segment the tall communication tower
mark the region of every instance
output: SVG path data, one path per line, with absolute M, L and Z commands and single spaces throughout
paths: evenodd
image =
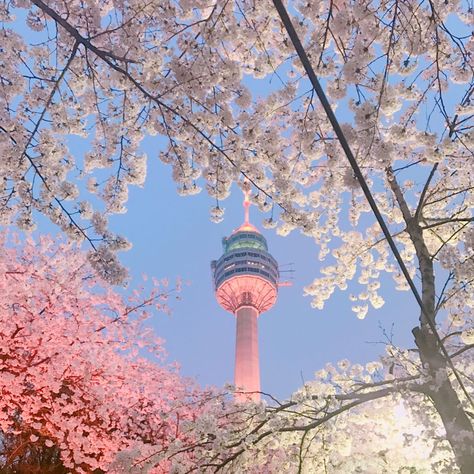
M 276 303 L 279 283 L 279 271 L 277 262 L 268 251 L 266 239 L 260 233 L 249 221 L 250 190 L 246 190 L 243 204 L 245 212 L 244 223 L 227 238 L 223 238 L 223 254 L 220 259 L 211 263 L 214 281 L 217 302 L 226 310 L 234 314 L 236 318 L 236 342 L 234 383 L 238 390 L 236 397 L 236 401 L 260 400 L 260 373 L 259 364 L 257 319 L 261 313 L 270 309 Z

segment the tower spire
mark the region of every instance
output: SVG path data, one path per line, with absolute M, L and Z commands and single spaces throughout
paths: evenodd
M 251 186 L 249 181 L 246 178 L 242 186 L 242 191 L 244 195 L 243 205 L 244 209 L 244 223 L 237 229 L 233 232 L 245 231 L 249 231 L 259 233 L 258 229 L 254 225 L 250 223 L 249 212 L 251 204 L 250 198 L 251 192 Z
M 243 203 L 244 209 L 244 225 L 250 225 L 249 216 L 249 210 L 251 205 L 250 198 L 250 186 L 243 188 L 244 199 Z

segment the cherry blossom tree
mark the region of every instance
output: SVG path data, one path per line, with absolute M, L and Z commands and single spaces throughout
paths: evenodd
M 271 403 L 240 403 L 236 405 L 225 403 L 225 398 L 215 398 L 206 405 L 206 414 L 189 424 L 194 436 L 193 459 L 177 454 L 172 461 L 172 468 L 179 472 L 227 472 L 272 473 L 276 472 L 303 473 L 356 473 L 360 472 L 457 474 L 463 472 L 454 454 L 438 412 L 426 394 L 432 388 L 433 380 L 428 370 L 424 369 L 417 353 L 412 350 L 402 350 L 387 342 L 386 353 L 380 360 L 362 365 L 343 360 L 336 365 L 327 364 L 325 368 L 316 372 L 314 380 L 308 382 L 283 403 L 264 393 Z M 452 355 L 458 370 L 466 373 L 472 365 L 472 353 L 464 346 Z M 459 431 L 457 436 L 466 438 L 462 442 L 469 446 L 469 433 Z M 447 343 L 451 351 L 455 346 Z
M 385 363 L 351 364 L 346 360 L 340 361 L 337 366 L 327 365 L 325 369 L 317 372 L 315 379 L 293 394 L 290 400 L 283 403 L 276 401 L 270 405 L 250 405 L 232 409 L 232 426 L 223 420 L 223 412 L 213 411 L 214 419 L 193 425 L 201 440 L 193 461 L 200 460 L 198 469 L 186 459 L 175 461 L 185 472 L 202 469 L 211 472 L 228 472 L 271 473 L 275 472 L 304 473 L 355 473 L 359 472 L 394 473 L 446 473 L 455 474 L 460 472 L 444 432 L 444 428 L 433 406 L 421 392 L 420 376 L 415 359 L 390 348 L 391 355 L 383 362 L 398 360 L 406 367 L 410 365 L 415 375 L 390 379 L 383 377 Z
M 354 281 L 361 289 L 350 296 L 356 316 L 364 319 L 370 307 L 382 308 L 381 282 L 390 274 L 400 292 L 408 288 L 403 276 L 394 262 L 384 235 L 368 215 L 370 210 L 325 113 L 317 99 L 272 2 L 248 0 L 115 2 L 105 1 L 20 0 L 0 2 L 1 31 L 0 72 L 2 183 L 0 213 L 3 224 L 15 221 L 23 228 L 32 228 L 34 209 L 46 215 L 74 239 L 88 241 L 92 247 L 90 260 L 97 272 L 112 282 L 121 282 L 125 275 L 114 253 L 129 244 L 107 228 L 107 214 L 125 211 L 128 185 L 144 183 L 147 159 L 140 145 L 145 135 L 159 135 L 168 141 L 159 158 L 170 165 L 180 194 L 196 194 L 202 186 L 217 201 L 210 214 L 214 221 L 222 219 L 221 201 L 228 196 L 232 183 L 244 176 L 255 186 L 254 203 L 271 214 L 265 223 L 283 236 L 296 229 L 315 240 L 323 266 L 318 277 L 305 290 L 319 310 L 336 290 L 346 290 Z M 471 419 L 472 366 L 453 368 L 457 354 L 471 352 L 474 268 L 472 113 L 473 71 L 472 5 L 469 1 L 411 0 L 372 1 L 329 0 L 320 2 L 294 1 L 290 12 L 315 73 L 320 77 L 333 105 L 343 112 L 343 130 L 410 273 L 419 279 L 424 311 L 414 332 L 420 378 L 418 394 L 436 409 L 461 472 L 473 471 L 473 431 Z M 81 135 L 89 151 L 76 157 L 69 137 Z M 256 97 L 253 85 L 271 81 L 268 94 Z M 437 324 L 442 339 L 432 329 Z M 94 196 L 103 198 L 102 208 Z
M 343 359 L 336 365 L 329 364 L 315 373 L 314 380 L 307 382 L 286 401 L 281 402 L 269 394 L 262 393 L 270 403 L 225 403 L 225 398 L 216 398 L 206 406 L 206 414 L 190 424 L 190 430 L 194 433 L 193 458 L 178 455 L 173 457 L 173 468 L 180 472 L 228 472 L 271 473 L 276 472 L 303 473 L 307 472 L 342 473 L 374 472 L 381 473 L 468 473 L 470 469 L 471 433 L 457 426 L 447 431 L 436 404 L 432 401 L 431 394 L 443 390 L 444 379 L 435 380 L 429 366 L 423 363 L 417 350 L 397 348 L 388 337 L 385 354 L 380 360 L 361 365 Z M 459 330 L 448 335 L 444 341 L 457 370 L 465 376 L 468 391 L 472 394 L 474 383 L 471 376 L 473 363 L 473 344 L 463 335 L 470 332 Z M 463 395 L 459 387 L 454 384 L 461 400 Z M 461 449 L 462 459 L 456 449 Z M 472 419 L 472 412 L 465 410 Z
M 158 283 L 145 298 L 137 294 L 127 300 L 95 276 L 84 252 L 80 253 L 70 244 L 58 244 L 45 236 L 38 242 L 28 241 L 13 248 L 3 233 L 0 263 L 0 393 L 0 470 L 5 473 L 128 472 L 169 472 L 169 446 L 179 442 L 192 446 L 192 438 L 183 426 L 200 415 L 209 393 L 199 392 L 193 384 L 180 377 L 174 367 L 152 362 L 151 357 L 164 358 L 163 342 L 144 324 L 156 308 L 163 310 L 170 291 Z M 151 446 L 155 455 L 152 464 L 146 460 Z

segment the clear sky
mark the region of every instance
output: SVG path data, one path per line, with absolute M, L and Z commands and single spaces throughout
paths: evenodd
M 170 167 L 159 161 L 158 156 L 162 142 L 157 136 L 144 140 L 143 150 L 149 154 L 147 178 L 143 188 L 129 187 L 128 213 L 110 217 L 110 230 L 126 237 L 134 245 L 131 250 L 119 254 L 121 262 L 129 269 L 131 278 L 126 293 L 143 284 L 142 275 L 169 279 L 171 285 L 178 277 L 189 284 L 184 285 L 178 302 L 170 298 L 171 316 L 159 312 L 151 321 L 156 333 L 166 341 L 169 362 L 179 362 L 183 375 L 195 378 L 200 385 L 222 387 L 225 382 L 233 382 L 235 332 L 235 317 L 221 308 L 215 301 L 210 262 L 222 255 L 221 237 L 227 236 L 244 221 L 242 192 L 235 185 L 231 196 L 220 204 L 226 209 L 224 221 L 219 224 L 211 223 L 209 211 L 216 203 L 204 191 L 194 196 L 182 197 L 177 194 Z M 276 306 L 259 317 L 259 334 L 261 390 L 281 399 L 288 397 L 328 362 L 334 363 L 346 358 L 355 363 L 364 363 L 376 359 L 384 353 L 387 340 L 393 333 L 393 343 L 405 347 L 413 347 L 411 331 L 418 319 L 419 310 L 411 293 L 395 291 L 392 277 L 382 274 L 381 293 L 386 303 L 379 311 L 369 307 L 369 313 L 364 320 L 359 320 L 351 310 L 350 293 L 359 293 L 361 287 L 354 281 L 345 292 L 336 291 L 322 311 L 310 308 L 311 297 L 305 297 L 303 288 L 319 275 L 318 248 L 313 240 L 294 230 L 288 237 L 278 236 L 274 230 L 264 229 L 260 222 L 267 216 L 252 205 L 249 218 L 266 237 L 270 251 L 282 268 L 282 279 L 293 278 L 291 287 L 280 288 Z M 43 233 L 58 234 L 58 229 L 39 215 L 36 235 Z M 78 156 L 86 150 L 86 144 L 72 137 Z M 365 223 L 372 223 L 376 219 L 370 214 L 363 217 Z M 291 267 L 295 273 L 284 273 Z
M 215 204 L 205 193 L 190 197 L 178 197 L 170 175 L 171 169 L 160 163 L 156 156 L 151 156 L 145 188 L 131 188 L 128 214 L 115 216 L 111 219 L 112 229 L 126 236 L 134 245 L 130 251 L 121 254 L 121 259 L 139 284 L 142 273 L 158 277 L 168 277 L 171 283 L 178 276 L 191 283 L 183 288 L 181 301 L 172 304 L 172 316 L 160 315 L 154 319 L 154 328 L 165 340 L 170 360 L 179 361 L 183 374 L 195 377 L 201 385 L 220 385 L 233 380 L 235 317 L 221 309 L 215 301 L 209 262 L 222 254 L 221 238 L 229 234 L 243 222 L 242 192 L 236 187 L 229 199 L 223 202 L 226 212 L 224 221 L 218 225 L 209 221 L 209 208 Z M 381 291 L 387 303 L 381 310 L 371 310 L 365 320 L 358 320 L 350 308 L 348 297 L 351 287 L 345 292 L 336 292 L 323 311 L 311 309 L 309 297 L 303 297 L 303 289 L 319 272 L 318 250 L 313 241 L 296 231 L 286 237 L 280 237 L 273 231 L 263 229 L 260 223 L 263 217 L 256 207 L 251 207 L 251 221 L 258 226 L 267 239 L 270 251 L 280 264 L 293 263 L 293 286 L 280 288 L 277 304 L 259 318 L 259 335 L 262 390 L 281 398 L 287 397 L 327 362 L 335 362 L 343 358 L 362 363 L 372 360 L 385 350 L 383 329 L 390 335 L 393 323 L 394 342 L 403 346 L 411 346 L 411 328 L 416 324 L 418 312 L 411 293 L 394 291 L 394 282 L 389 277 Z
M 170 287 L 179 276 L 185 283 L 178 302 L 170 298 L 171 316 L 159 312 L 151 321 L 158 335 L 165 339 L 169 362 L 179 362 L 182 375 L 194 377 L 202 386 L 220 386 L 233 380 L 235 329 L 235 317 L 221 308 L 215 301 L 210 262 L 222 255 L 221 239 L 243 223 L 242 192 L 235 185 L 231 196 L 220 204 L 226 209 L 224 221 L 219 224 L 211 223 L 209 209 L 216 204 L 205 192 L 191 197 L 179 197 L 171 177 L 171 168 L 160 162 L 158 155 L 161 139 L 147 138 L 143 148 L 149 155 L 147 178 L 144 188 L 131 186 L 127 214 L 110 216 L 111 231 L 125 236 L 134 245 L 131 250 L 119 254 L 121 261 L 129 270 L 131 278 L 126 293 L 143 284 L 142 275 L 169 279 Z M 381 292 L 386 304 L 379 310 L 371 309 L 365 320 L 359 320 L 351 310 L 348 293 L 358 293 L 361 287 L 354 281 L 345 292 L 336 291 L 323 310 L 311 309 L 311 297 L 303 297 L 303 288 L 319 275 L 318 248 L 313 240 L 294 230 L 288 237 L 278 236 L 275 231 L 263 229 L 261 222 L 266 216 L 253 205 L 250 210 L 250 219 L 266 237 L 270 252 L 281 265 L 282 279 L 292 278 L 292 286 L 280 288 L 276 306 L 259 317 L 259 333 L 261 390 L 279 398 L 286 398 L 328 362 L 335 362 L 346 358 L 355 363 L 364 363 L 375 359 L 384 352 L 388 337 L 392 334 L 394 344 L 413 348 L 411 330 L 416 324 L 419 313 L 412 293 L 395 291 L 391 276 L 383 275 Z M 59 230 L 39 215 L 36 234 L 45 233 L 57 234 Z M 77 152 L 82 153 L 86 149 L 77 142 Z M 373 216 L 369 215 L 363 219 L 374 222 Z M 292 267 L 295 273 L 284 273 Z

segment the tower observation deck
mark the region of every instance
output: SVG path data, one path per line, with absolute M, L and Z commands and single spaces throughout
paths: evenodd
M 261 313 L 270 309 L 275 303 L 277 298 L 279 277 L 278 263 L 269 252 L 266 240 L 260 233 L 249 221 L 249 192 L 245 192 L 244 206 L 245 212 L 245 222 L 227 238 L 223 239 L 223 254 L 218 260 L 211 263 L 217 301 L 223 308 L 236 316 L 236 338 L 234 383 L 237 389 L 236 400 L 241 401 L 251 400 L 258 401 L 260 397 L 260 380 L 257 319 Z

